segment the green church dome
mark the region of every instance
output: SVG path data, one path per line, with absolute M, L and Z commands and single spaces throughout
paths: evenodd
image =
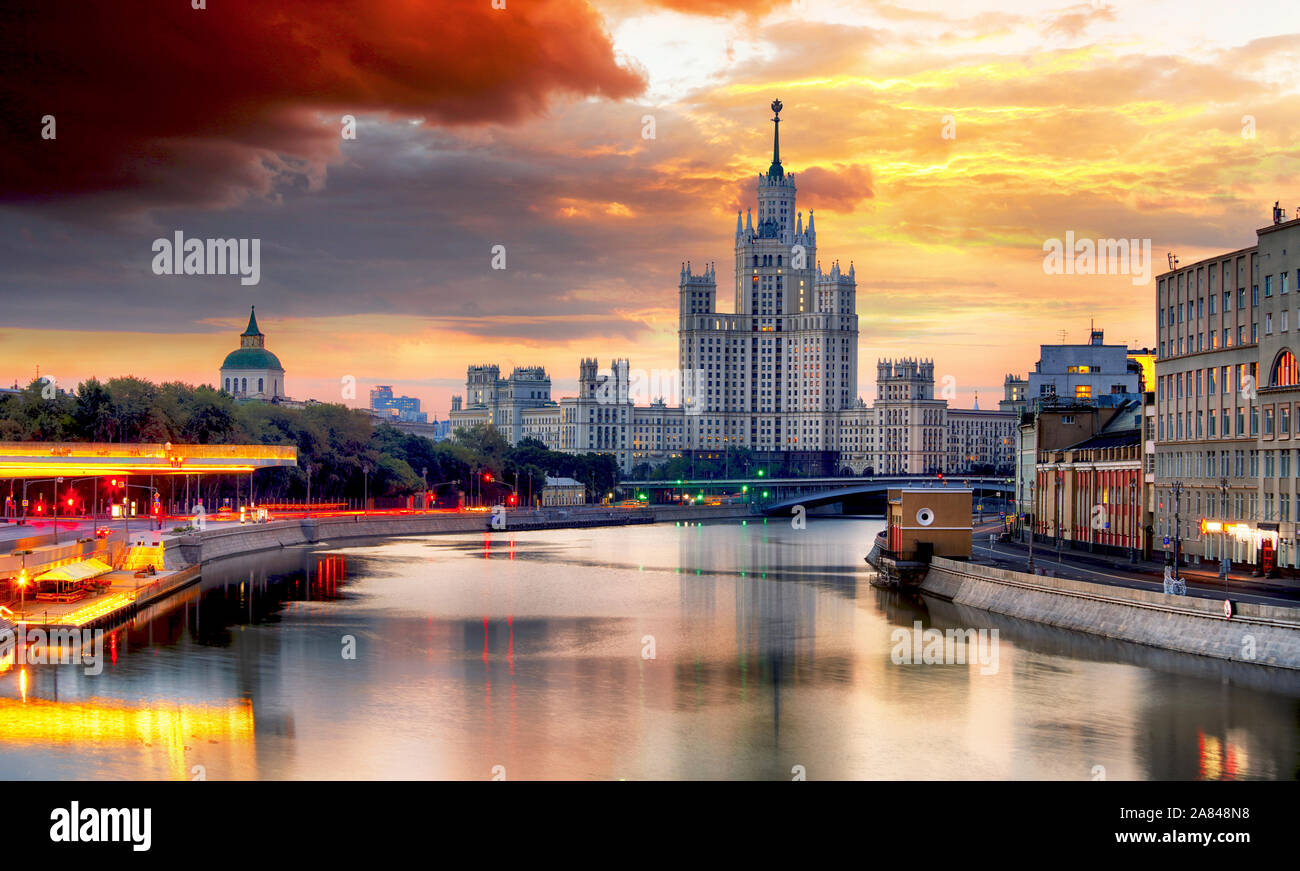
M 229 353 L 222 365 L 221 369 L 250 369 L 254 370 L 263 369 L 283 370 L 281 363 L 274 354 L 262 348 L 241 348 Z

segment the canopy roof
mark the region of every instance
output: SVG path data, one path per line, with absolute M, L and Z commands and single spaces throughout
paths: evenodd
M 43 573 L 35 578 L 37 582 L 47 581 L 68 582 L 77 582 L 91 579 L 112 571 L 112 567 L 96 559 L 93 558 L 62 566 Z
M 181 445 L 165 444 L 0 442 L 0 479 L 64 476 L 81 477 L 146 474 L 245 473 L 257 469 L 280 466 L 297 466 L 297 448 L 291 445 Z

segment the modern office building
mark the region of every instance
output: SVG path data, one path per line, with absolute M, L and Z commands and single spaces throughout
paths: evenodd
M 428 423 L 427 413 L 421 411 L 421 402 L 418 397 L 396 396 L 391 385 L 380 385 L 370 390 L 370 410 L 385 420 L 399 421 L 406 423 Z

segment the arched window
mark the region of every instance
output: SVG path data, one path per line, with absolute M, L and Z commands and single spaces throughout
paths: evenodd
M 264 379 L 258 378 L 258 393 L 260 394 L 264 393 Z
M 779 267 L 783 265 L 782 262 L 783 258 L 782 255 L 777 254 L 777 261 L 776 265 Z
M 753 257 L 753 266 L 756 267 L 759 265 L 759 258 L 757 254 L 756 253 Z
M 225 390 L 229 393 L 231 389 L 231 379 L 226 377 L 225 382 Z
M 1271 370 L 1269 380 L 1269 387 L 1300 385 L 1300 367 L 1294 354 L 1288 349 L 1283 349 L 1276 357 Z
M 243 378 L 242 381 L 241 392 L 246 394 L 248 389 L 247 378 Z

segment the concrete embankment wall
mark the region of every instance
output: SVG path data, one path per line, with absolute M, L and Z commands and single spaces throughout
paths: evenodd
M 1024 573 L 935 557 L 920 589 L 926 593 L 960 604 L 1040 623 L 1188 653 L 1300 670 L 1300 609 L 1233 602 L 1232 618 L 1225 617 L 1222 598 L 1204 599 Z
M 484 512 L 468 514 L 393 515 L 369 517 L 362 515 L 300 519 L 218 528 L 167 539 L 164 568 L 172 569 L 236 555 L 291 546 L 324 542 L 334 543 L 348 539 L 486 532 L 492 516 Z M 512 511 L 507 514 L 505 533 L 521 526 L 544 523 L 554 529 L 613 524 L 630 521 L 647 522 L 702 521 L 751 516 L 751 512 L 746 504 L 708 508 L 661 506 L 629 512 L 625 508 L 605 511 L 577 510 L 562 515 L 554 511 Z

